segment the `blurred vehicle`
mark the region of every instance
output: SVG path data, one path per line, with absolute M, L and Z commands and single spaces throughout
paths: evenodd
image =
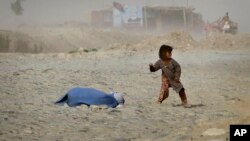
M 227 15 L 222 18 L 219 18 L 219 19 L 215 21 L 210 23 L 208 21 L 205 25 L 205 31 L 207 35 L 210 35 L 216 33 L 222 33 L 237 34 L 238 30 L 238 23 L 233 21 L 229 19 L 227 12 L 226 14 Z

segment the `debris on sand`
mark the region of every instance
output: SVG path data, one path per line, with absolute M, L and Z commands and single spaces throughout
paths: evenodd
M 204 132 L 201 134 L 204 136 L 217 136 L 225 134 L 227 132 L 223 129 L 215 128 L 210 128 L 208 129 Z

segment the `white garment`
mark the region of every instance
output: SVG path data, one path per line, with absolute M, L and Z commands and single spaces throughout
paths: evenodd
M 223 27 L 223 30 L 227 30 L 230 29 L 230 25 L 227 23 L 225 23 Z

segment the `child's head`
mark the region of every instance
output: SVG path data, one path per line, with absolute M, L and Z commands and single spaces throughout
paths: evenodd
M 159 50 L 159 58 L 163 60 L 165 60 L 171 58 L 172 53 L 171 55 L 171 53 L 173 49 L 171 46 L 167 45 L 162 45 Z

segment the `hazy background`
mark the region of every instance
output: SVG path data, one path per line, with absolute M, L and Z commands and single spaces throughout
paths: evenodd
M 112 7 L 112 3 L 114 0 L 23 0 L 21 4 L 24 9 L 22 15 L 18 16 L 11 10 L 11 3 L 13 3 L 17 0 L 0 0 L 0 28 L 12 28 L 17 26 L 21 24 L 55 24 L 69 22 L 73 21 L 82 22 L 89 22 L 90 18 L 90 11 L 95 10 Z M 250 21 L 249 17 L 250 9 L 250 0 L 192 0 L 117 0 L 115 1 L 124 4 L 136 4 L 149 5 L 182 6 L 191 6 L 197 9 L 195 11 L 201 13 L 204 21 L 214 21 L 223 16 L 225 12 L 229 12 L 229 15 L 232 20 L 238 22 L 239 26 L 239 31 L 242 33 L 250 33 Z

